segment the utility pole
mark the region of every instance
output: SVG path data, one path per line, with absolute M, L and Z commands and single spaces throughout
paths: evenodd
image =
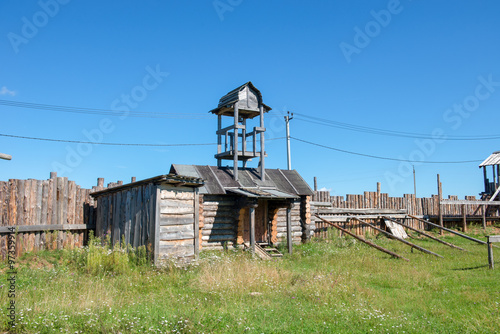
M 0 159 L 9 160 L 13 159 L 12 158 L 12 156 L 7 154 L 1 153 L 0 154 Z
M 416 199 L 416 177 L 414 165 L 412 166 L 413 168 L 413 173 L 414 189 L 414 195 Z
M 284 117 L 286 124 L 286 131 L 287 151 L 287 166 L 288 170 L 291 170 L 291 161 L 290 142 L 289 120 L 293 119 L 293 114 L 292 112 L 290 116 L 290 112 L 288 110 L 288 115 Z

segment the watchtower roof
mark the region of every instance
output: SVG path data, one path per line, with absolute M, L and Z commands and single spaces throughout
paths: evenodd
M 489 166 L 500 165 L 500 151 L 495 151 L 486 159 L 479 165 L 480 168 L 485 166 Z
M 253 118 L 259 115 L 259 105 L 264 106 L 264 112 L 269 112 L 272 108 L 266 105 L 262 101 L 262 94 L 250 81 L 232 90 L 222 97 L 220 98 L 218 107 L 210 111 L 211 113 L 219 115 L 230 116 L 234 116 L 234 105 L 238 102 L 238 108 L 239 116 L 246 118 Z

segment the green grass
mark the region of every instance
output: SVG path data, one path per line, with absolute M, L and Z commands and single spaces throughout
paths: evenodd
M 19 265 L 16 284 L 16 308 L 18 324 L 13 330 L 7 326 L 7 319 L 3 315 L 0 330 L 31 333 L 74 332 L 89 333 L 141 333 L 145 332 L 198 333 L 414 333 L 494 333 L 500 331 L 500 260 L 496 270 L 488 270 L 486 247 L 458 237 L 444 236 L 445 240 L 466 248 L 468 252 L 459 251 L 427 239 L 410 240 L 421 246 L 442 255 L 444 259 L 421 253 L 395 241 L 381 237 L 373 241 L 407 258 L 410 262 L 394 259 L 351 238 L 339 238 L 333 234 L 330 240 L 313 242 L 294 247 L 294 255 L 287 255 L 281 260 L 267 262 L 251 258 L 249 254 L 238 252 L 203 252 L 199 262 L 189 267 L 170 266 L 166 269 L 155 269 L 143 263 L 140 256 L 112 260 L 104 258 L 113 255 L 95 245 L 90 256 L 82 256 L 82 251 L 57 251 L 28 254 L 17 260 Z M 6 284 L 0 288 L 3 311 L 7 304 Z M 473 230 L 470 234 L 483 239 L 481 230 Z M 495 250 L 496 259 L 500 259 L 500 248 Z

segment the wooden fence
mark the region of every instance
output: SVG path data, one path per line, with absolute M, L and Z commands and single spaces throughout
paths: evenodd
M 315 202 L 330 203 L 332 208 L 345 209 L 366 209 L 389 210 L 395 212 L 400 211 L 411 215 L 428 219 L 432 221 L 437 221 L 439 214 L 439 206 L 440 200 L 438 195 L 426 198 L 419 198 L 412 194 L 406 194 L 402 197 L 390 197 L 387 193 L 373 192 L 366 192 L 362 195 L 331 196 L 328 191 L 315 191 L 312 200 L 312 206 L 311 210 L 313 214 L 319 211 L 322 205 L 314 205 Z M 445 225 L 453 225 L 465 219 L 468 221 L 482 221 L 482 205 L 472 204 L 465 205 L 457 204 L 442 204 L 441 209 Z M 354 220 L 341 224 L 346 228 L 358 234 L 377 234 L 372 229 Z M 328 225 L 322 221 L 316 220 L 315 237 L 325 237 L 327 234 Z M 420 229 L 425 229 L 424 223 L 413 219 L 405 219 L 405 222 L 411 226 Z M 490 223 L 495 220 L 499 219 L 496 207 L 493 211 L 486 215 L 486 221 Z M 481 200 L 473 196 L 465 196 L 465 200 L 470 201 L 476 201 Z M 368 219 L 368 221 L 380 227 L 380 223 L 379 219 Z M 458 196 L 449 196 L 447 200 L 458 200 Z
M 51 178 L 47 180 L 18 180 L 0 181 L 0 247 L 1 257 L 5 258 L 7 246 L 7 236 L 10 232 L 9 227 L 16 226 L 16 251 L 18 255 L 26 251 L 35 251 L 45 249 L 55 249 L 79 247 L 83 245 L 88 229 L 94 225 L 94 209 L 93 202 L 89 195 L 91 189 L 84 189 L 64 177 L 57 177 L 56 173 L 51 173 Z
M 7 181 L 0 181 L 0 258 L 5 259 L 7 251 L 7 239 L 14 225 L 16 229 L 15 235 L 16 251 L 16 257 L 25 252 L 49 249 L 58 249 L 80 247 L 86 243 L 89 231 L 95 227 L 96 204 L 90 194 L 91 192 L 121 185 L 124 182 L 110 183 L 104 188 L 104 178 L 98 178 L 97 186 L 88 189 L 82 188 L 73 181 L 69 181 L 67 177 L 57 177 L 57 173 L 51 172 L 49 180 L 37 180 L 31 179 L 25 180 L 11 179 Z M 136 178 L 132 178 L 133 183 Z
M 89 230 L 95 228 L 96 204 L 89 193 L 121 185 L 122 181 L 104 186 L 104 179 L 99 178 L 96 186 L 91 189 L 84 189 L 64 177 L 57 177 L 56 173 L 52 173 L 49 180 L 16 180 L 0 181 L 0 257 L 4 260 L 7 250 L 7 239 L 12 226 L 16 227 L 15 239 L 17 256 L 27 251 L 81 247 L 85 244 Z M 327 191 L 315 191 L 311 203 L 311 214 L 315 214 L 320 206 L 313 203 L 318 202 L 327 203 L 330 207 L 340 209 L 355 209 L 400 210 L 412 215 L 436 220 L 439 213 L 439 197 L 417 198 L 413 195 L 405 195 L 401 197 L 389 197 L 388 194 L 377 192 L 365 192 L 361 195 L 331 196 Z M 441 204 L 442 213 L 446 223 L 458 221 L 466 216 L 468 220 L 481 219 L 481 205 Z M 374 233 L 369 228 L 352 220 L 343 225 L 358 234 Z M 327 227 L 324 222 L 316 221 L 315 237 L 326 236 Z M 407 219 L 406 222 L 416 228 L 424 229 L 423 223 L 416 220 Z M 494 215 L 489 211 L 486 218 L 489 222 L 499 219 L 496 209 Z M 476 196 L 466 196 L 465 200 L 476 200 Z M 369 220 L 380 227 L 379 219 Z M 457 196 L 449 196 L 448 200 L 458 200 Z M 130 181 L 135 183 L 135 177 Z

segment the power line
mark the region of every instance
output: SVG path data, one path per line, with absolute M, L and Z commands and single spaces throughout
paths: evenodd
M 169 144 L 160 144 L 138 143 L 118 143 L 98 142 L 84 141 L 68 140 L 58 139 L 44 138 L 24 136 L 13 135 L 7 134 L 0 134 L 0 136 L 20 139 L 35 140 L 39 141 L 60 142 L 66 143 L 85 144 L 105 145 L 112 146 L 135 146 L 158 147 L 167 147 L 190 146 L 204 146 L 217 145 L 217 143 L 191 143 Z M 282 139 L 286 137 L 280 137 L 267 139 L 265 140 L 270 141 Z
M 130 111 L 126 111 L 102 109 L 81 107 L 77 107 L 57 105 L 44 104 L 4 100 L 0 100 L 0 105 L 21 108 L 53 111 L 73 113 L 96 115 L 103 115 L 121 117 L 133 117 L 156 118 L 179 118 L 202 119 L 212 118 L 212 116 L 207 113 L 175 113 L 153 112 Z
M 444 164 L 449 164 L 470 163 L 476 163 L 484 160 L 479 160 L 457 161 L 421 161 L 402 159 L 386 157 L 379 156 L 350 151 L 336 148 L 308 141 L 293 137 L 289 137 L 295 140 L 301 142 L 320 147 L 340 152 L 348 154 L 361 156 L 371 158 L 385 160 L 404 162 L 417 163 L 421 163 Z
M 59 139 L 41 138 L 35 137 L 21 136 L 5 134 L 0 134 L 0 136 L 4 137 L 8 137 L 21 139 L 36 140 L 40 141 L 61 142 L 67 143 L 86 144 L 104 145 L 115 146 L 150 146 L 154 147 L 173 146 L 201 146 L 216 145 L 216 143 L 200 143 L 184 144 L 186 143 L 180 144 L 159 144 L 137 143 L 119 143 L 97 142 L 86 141 L 66 140 Z
M 351 131 L 361 132 L 381 135 L 390 136 L 411 138 L 424 139 L 436 139 L 432 135 L 420 133 L 398 131 L 376 128 L 357 125 L 335 121 L 294 112 L 298 120 L 330 127 L 339 128 Z M 465 136 L 457 136 L 447 135 L 445 140 L 464 141 L 472 140 L 470 141 L 483 140 L 491 140 L 500 139 L 500 135 Z

